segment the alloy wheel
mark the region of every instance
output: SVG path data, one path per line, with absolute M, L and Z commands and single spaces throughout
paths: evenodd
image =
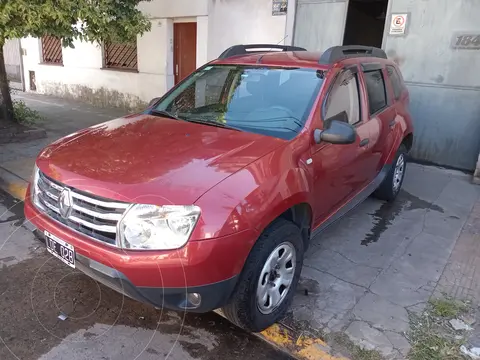
M 294 278 L 296 263 L 296 251 L 294 246 L 289 242 L 284 242 L 276 247 L 269 256 L 260 274 L 256 293 L 257 307 L 262 314 L 270 314 L 283 302 L 288 293 Z

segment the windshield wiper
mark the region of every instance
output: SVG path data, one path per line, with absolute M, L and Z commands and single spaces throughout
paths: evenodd
M 163 116 L 171 119 L 178 120 L 182 120 L 182 119 L 175 115 L 167 111 L 163 110 L 158 110 L 154 109 L 150 111 L 152 112 L 151 113 L 155 115 Z
M 185 121 L 196 123 L 213 126 L 237 131 L 241 131 L 241 130 L 235 127 L 230 126 L 225 124 L 214 121 L 210 121 L 198 119 L 186 118 Z

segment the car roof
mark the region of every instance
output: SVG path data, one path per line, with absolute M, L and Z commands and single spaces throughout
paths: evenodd
M 327 70 L 340 63 L 355 63 L 359 62 L 364 63 L 373 63 L 392 64 L 392 60 L 374 57 L 356 57 L 343 59 L 331 64 L 321 64 L 319 61 L 322 55 L 322 52 L 303 51 L 273 51 L 269 52 L 254 52 L 247 54 L 238 55 L 222 59 L 217 59 L 209 64 L 225 64 L 248 65 L 260 65 L 284 67 L 296 67 L 311 68 L 323 70 Z

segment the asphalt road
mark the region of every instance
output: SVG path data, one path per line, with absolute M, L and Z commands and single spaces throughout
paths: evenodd
M 23 225 L 23 205 L 5 193 L 0 193 L 0 360 L 101 359 L 105 360 L 162 359 L 227 359 L 231 360 L 254 359 L 290 359 L 289 355 L 284 354 L 254 335 L 242 331 L 215 313 L 196 315 L 157 309 L 134 301 L 111 290 L 66 265 L 46 252 L 44 246 Z M 57 317 L 62 313 L 67 314 L 67 319 L 62 320 Z

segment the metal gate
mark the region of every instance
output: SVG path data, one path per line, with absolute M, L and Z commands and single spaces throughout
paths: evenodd
M 342 45 L 348 6 L 348 0 L 297 0 L 297 6 L 295 14 L 294 37 L 294 45 L 304 47 L 311 51 L 323 51 L 332 46 Z
M 19 39 L 14 39 L 12 40 L 7 40 L 3 48 L 4 55 L 7 75 L 9 82 L 11 88 L 24 91 L 23 81 L 21 47 Z

